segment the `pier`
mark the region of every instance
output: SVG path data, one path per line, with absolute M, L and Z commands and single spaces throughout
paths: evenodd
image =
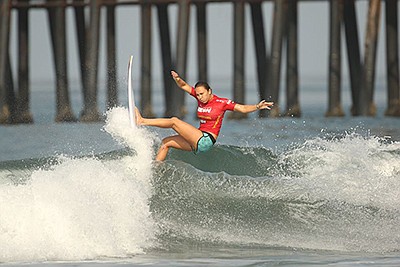
M 226 43 L 233 46 L 232 99 L 245 104 L 245 15 L 245 8 L 249 8 L 256 60 L 257 88 L 260 98 L 276 102 L 272 111 L 259 111 L 259 117 L 301 116 L 298 57 L 298 8 L 304 0 L 239 0 L 233 1 L 179 0 L 3 0 L 0 3 L 0 124 L 34 123 L 33 115 L 30 110 L 29 13 L 34 8 L 47 10 L 54 67 L 56 99 L 56 122 L 95 122 L 101 120 L 98 104 L 98 87 L 100 28 L 104 19 L 106 37 L 107 109 L 118 105 L 118 93 L 116 71 L 116 9 L 135 4 L 140 10 L 140 36 L 134 36 L 141 41 L 140 84 L 140 107 L 144 116 L 154 116 L 152 105 L 152 29 L 156 26 L 160 37 L 165 107 L 164 115 L 183 117 L 185 113 L 184 92 L 178 89 L 170 77 L 170 70 L 174 69 L 184 77 L 187 71 L 188 43 L 191 28 L 189 15 L 191 9 L 195 9 L 196 23 L 195 31 L 197 50 L 198 80 L 208 80 L 207 10 L 213 8 L 212 3 L 219 3 L 233 6 L 233 22 L 233 38 Z M 351 116 L 376 116 L 374 97 L 378 36 L 384 33 L 386 42 L 385 55 L 387 86 L 387 104 L 385 115 L 400 117 L 399 57 L 398 52 L 398 0 L 324 0 L 329 3 L 329 48 L 325 51 L 330 63 L 327 67 L 328 79 L 328 104 L 324 116 L 344 116 L 341 100 L 342 78 L 342 38 L 345 39 L 351 90 Z M 79 117 L 72 113 L 68 73 L 66 14 L 67 9 L 73 10 L 79 53 L 80 78 L 83 107 Z M 360 36 L 357 23 L 357 9 L 355 4 L 359 1 L 368 2 L 367 23 L 364 36 Z M 273 3 L 272 33 L 269 39 L 265 33 L 265 15 L 261 6 L 267 2 Z M 171 6 L 177 6 L 176 43 L 172 42 L 169 10 Z M 10 40 L 11 30 L 17 33 L 18 57 L 13 61 L 10 54 Z M 286 91 L 280 92 L 282 71 L 284 71 L 286 82 Z M 15 14 L 18 27 L 11 29 L 10 21 Z M 245 118 L 243 114 L 232 113 L 231 119 Z M 380 22 L 384 15 L 384 32 L 380 33 Z M 17 73 L 12 72 L 12 62 L 17 62 Z M 158 25 L 153 25 L 152 16 L 157 16 Z M 286 103 L 279 103 L 282 92 Z M 106 17 L 101 16 L 102 9 L 106 9 Z M 286 64 L 282 62 L 284 53 Z

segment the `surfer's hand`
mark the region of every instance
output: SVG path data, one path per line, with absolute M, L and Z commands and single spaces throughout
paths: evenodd
M 171 76 L 172 76 L 174 80 L 175 78 L 175 80 L 179 78 L 179 74 L 173 70 L 171 72 Z
M 257 109 L 268 109 L 270 110 L 274 103 L 272 102 L 266 102 L 265 100 L 261 100 L 256 106 Z

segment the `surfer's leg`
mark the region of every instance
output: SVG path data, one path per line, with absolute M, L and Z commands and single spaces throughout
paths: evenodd
M 192 147 L 182 136 L 178 135 L 173 135 L 175 136 L 170 136 L 165 138 L 162 140 L 162 144 L 158 151 L 156 158 L 157 161 L 163 161 L 166 157 L 170 147 L 187 151 L 191 151 Z
M 174 117 L 170 118 L 155 118 L 153 119 L 143 118 L 137 108 L 136 111 L 136 120 L 137 125 L 152 126 L 163 128 L 171 128 L 174 130 L 189 143 L 192 147 L 196 148 L 198 140 L 203 136 L 203 133 L 198 129 L 190 124 L 183 121 L 178 118 Z

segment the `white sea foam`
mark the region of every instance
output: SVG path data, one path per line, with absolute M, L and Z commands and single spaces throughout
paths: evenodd
M 136 151 L 135 156 L 126 156 L 121 159 L 101 161 L 95 158 L 59 158 L 59 162 L 49 168 L 34 171 L 25 185 L 0 184 L 0 262 L 25 261 L 95 259 L 101 257 L 124 257 L 143 252 L 145 248 L 152 246 L 156 229 L 150 214 L 148 203 L 151 194 L 150 179 L 152 175 L 151 165 L 152 151 L 152 139 L 144 129 L 130 129 L 127 110 L 123 108 L 116 108 L 108 112 L 104 129 L 119 141 L 124 143 Z
M 325 139 L 317 138 L 306 141 L 304 145 L 296 149 L 290 151 L 283 159 L 285 160 L 290 159 L 293 171 L 301 173 L 300 183 L 308 188 L 312 189 L 311 192 L 320 199 L 334 199 L 357 205 L 375 206 L 381 208 L 398 209 L 400 206 L 400 156 L 398 143 L 385 143 L 382 139 L 375 137 L 370 137 L 366 138 L 355 134 L 349 134 L 344 137 L 339 139 Z

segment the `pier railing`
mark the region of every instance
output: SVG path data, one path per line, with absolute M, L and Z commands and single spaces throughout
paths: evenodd
M 141 46 L 140 105 L 145 116 L 152 116 L 152 79 L 151 66 L 152 50 L 151 46 L 152 16 L 152 7 L 156 7 L 160 37 L 165 98 L 165 116 L 184 116 L 184 92 L 174 89 L 175 85 L 169 77 L 169 71 L 172 67 L 185 77 L 187 66 L 190 7 L 194 6 L 196 10 L 196 21 L 198 80 L 208 80 L 206 11 L 210 3 L 221 2 L 234 5 L 233 14 L 233 98 L 238 102 L 244 102 L 245 88 L 244 82 L 245 20 L 245 6 L 249 5 L 251 12 L 251 27 L 253 32 L 256 56 L 258 91 L 261 99 L 267 99 L 276 102 L 273 110 L 268 112 L 260 112 L 260 116 L 300 116 L 298 54 L 298 6 L 301 0 L 268 0 L 274 5 L 271 42 L 267 50 L 264 25 L 263 0 L 210 1 L 204 0 L 135 0 L 0 0 L 0 123 L 33 123 L 33 116 L 30 111 L 29 42 L 29 10 L 35 8 L 47 9 L 56 79 L 56 121 L 78 121 L 71 109 L 67 68 L 68 60 L 66 53 L 66 8 L 73 8 L 78 43 L 83 104 L 79 120 L 85 122 L 97 121 L 101 118 L 98 108 L 98 84 L 99 37 L 101 17 L 100 12 L 101 8 L 106 8 L 107 90 L 107 108 L 118 105 L 116 80 L 115 7 L 126 5 L 138 5 L 140 9 Z M 387 82 L 387 107 L 385 115 L 392 116 L 400 116 L 399 64 L 398 47 L 398 0 L 369 0 L 367 24 L 365 31 L 363 56 L 360 49 L 361 43 L 358 30 L 356 0 L 329 0 L 330 20 L 329 38 L 328 97 L 329 98 L 326 116 L 343 116 L 344 112 L 341 103 L 342 56 L 341 45 L 342 37 L 346 40 L 352 102 L 351 115 L 372 116 L 376 114 L 374 95 L 377 49 L 379 26 L 383 5 L 385 16 Z M 9 50 L 10 36 L 10 20 L 13 13 L 17 15 L 18 56 L 17 87 L 14 83 Z M 172 48 L 168 7 L 175 4 L 178 8 L 177 38 L 176 47 Z M 279 103 L 283 49 L 286 49 L 286 107 Z M 234 113 L 233 118 L 241 118 L 242 115 Z M 173 59 L 172 49 L 176 53 Z

